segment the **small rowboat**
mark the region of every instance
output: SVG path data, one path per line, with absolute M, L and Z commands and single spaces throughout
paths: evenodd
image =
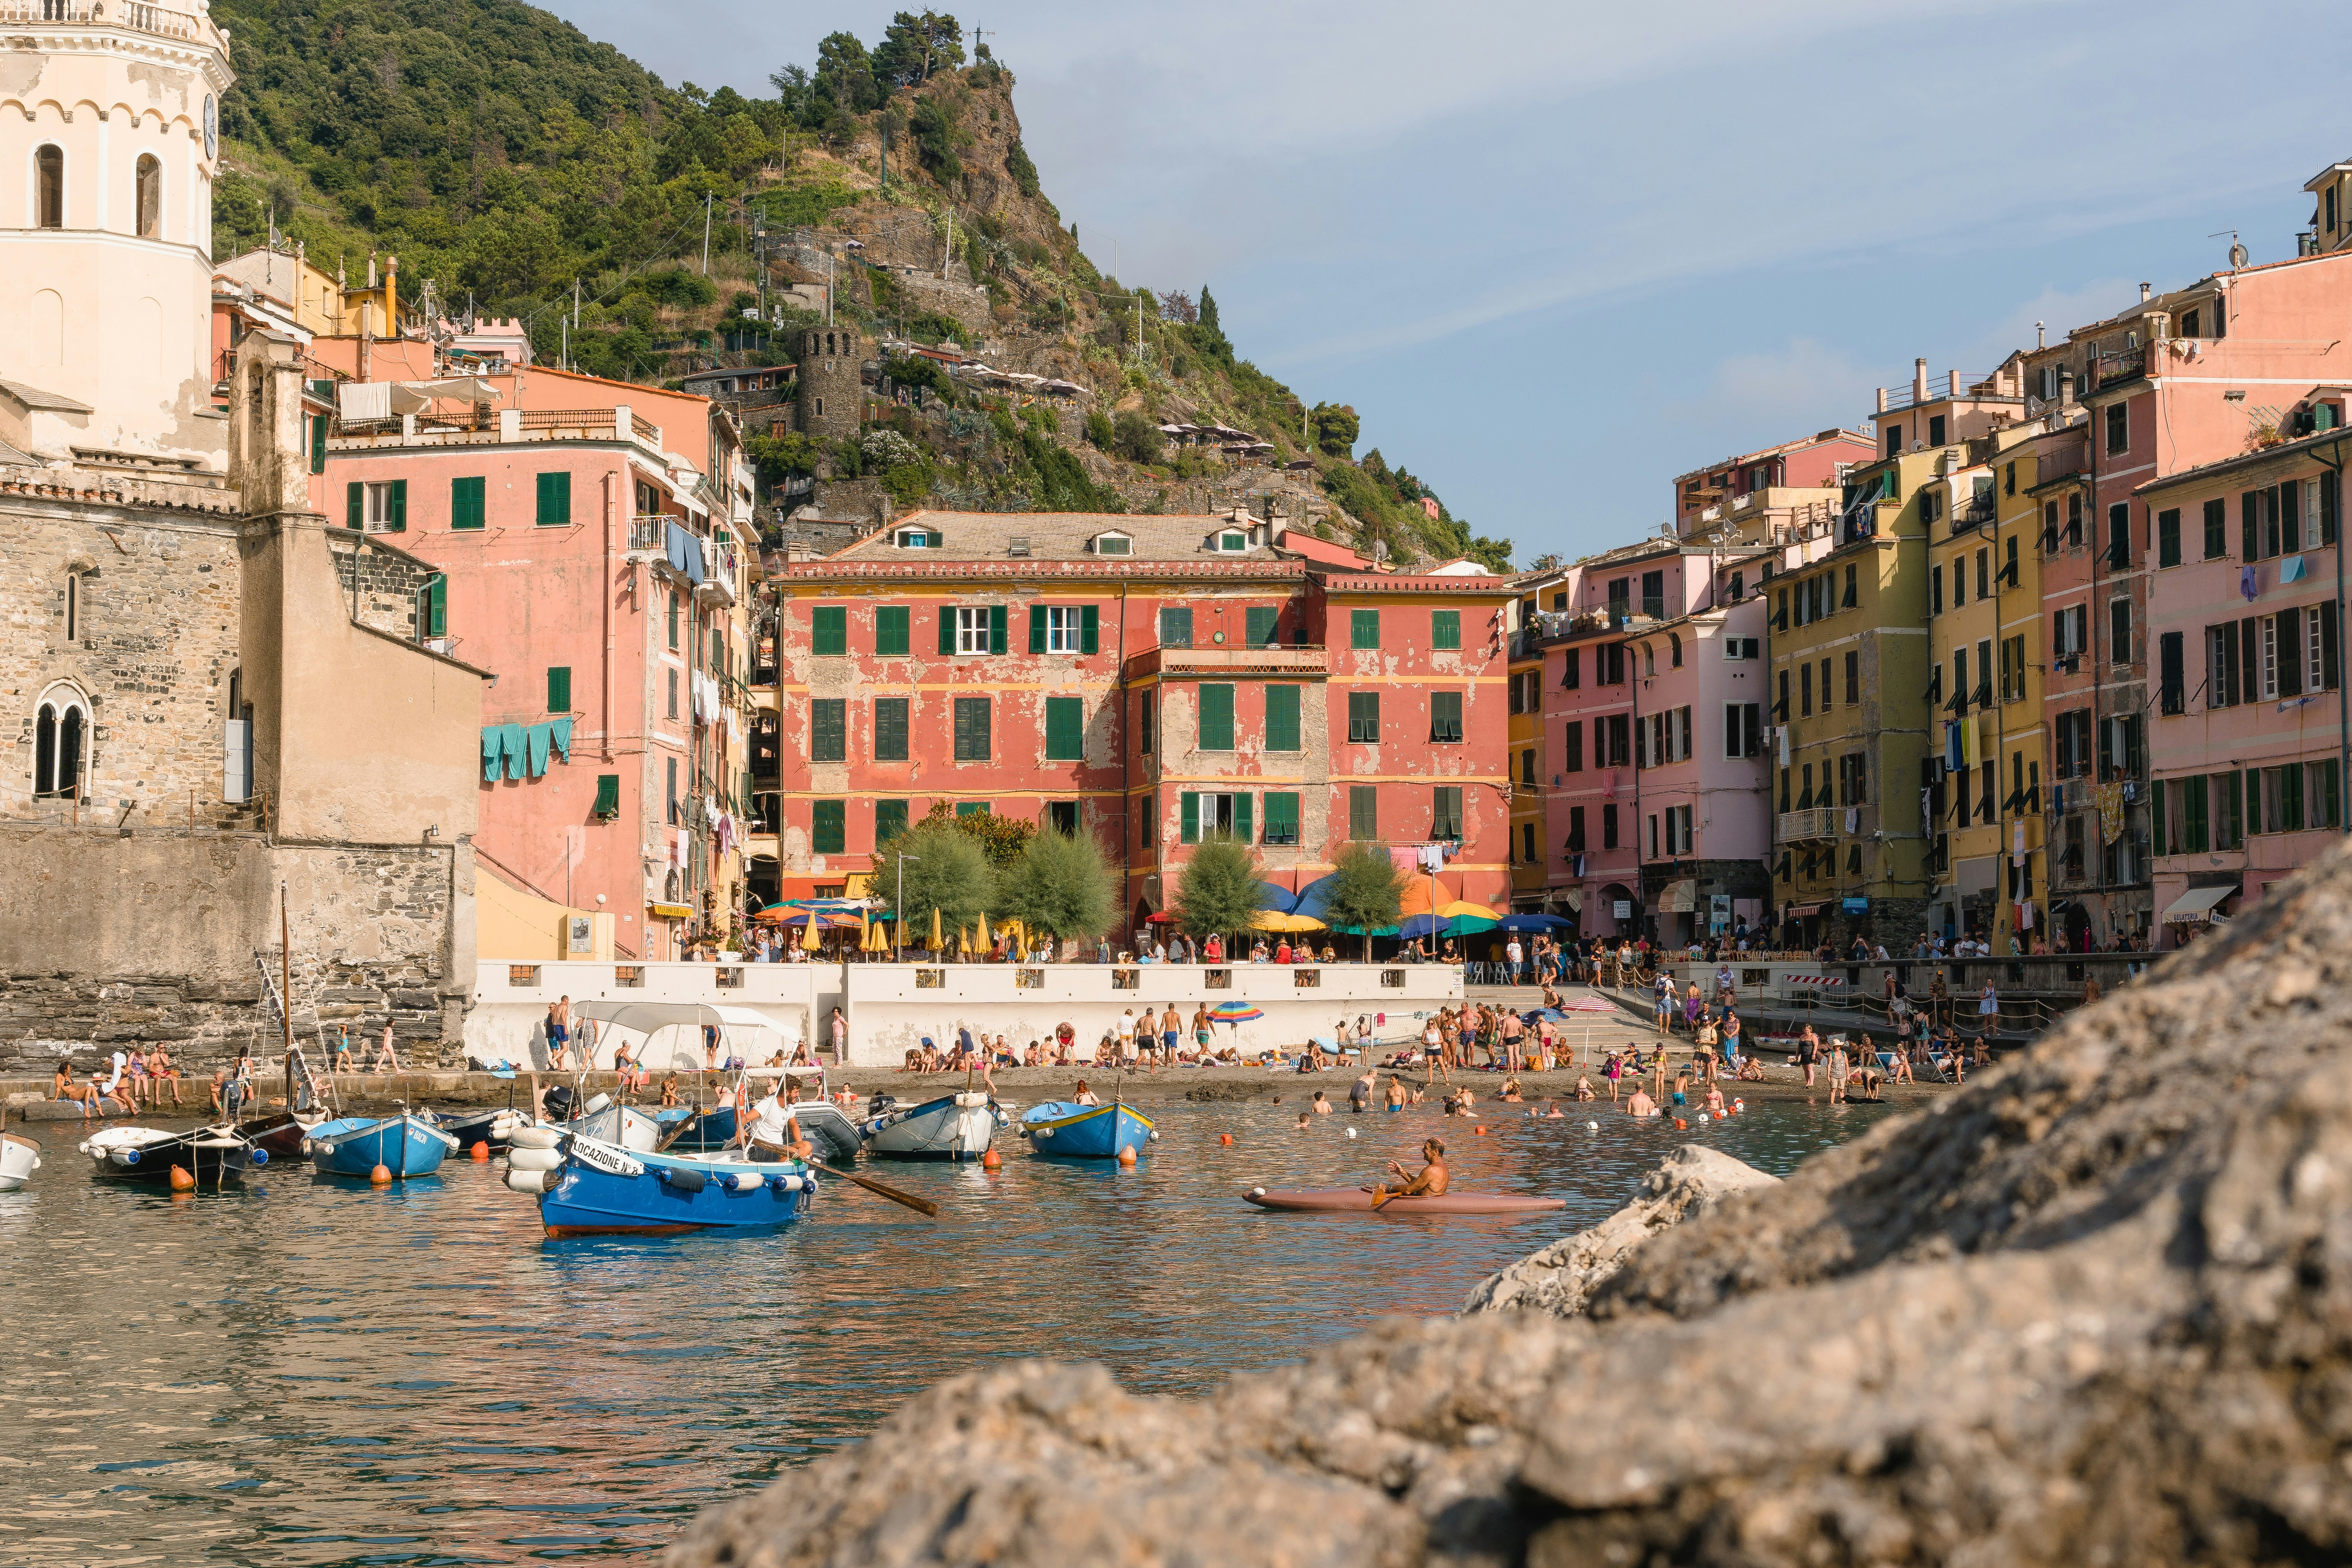
M 278 1111 L 239 1121 L 236 1131 L 257 1150 L 265 1152 L 271 1159 L 292 1161 L 303 1158 L 309 1133 L 320 1119 L 315 1117 L 307 1122 L 290 1111 Z
M 875 1157 L 901 1159 L 979 1160 L 989 1152 L 995 1130 L 1004 1119 L 984 1092 L 967 1091 L 941 1097 L 910 1107 L 899 1107 L 878 1096 L 874 1113 L 863 1125 L 868 1152 Z
M 1374 1212 L 1371 1191 L 1366 1187 L 1278 1190 L 1254 1188 L 1243 1194 L 1246 1202 L 1265 1209 L 1316 1213 L 1379 1213 L 1384 1215 L 1526 1215 L 1559 1210 L 1567 1206 L 1562 1199 L 1481 1193 L 1450 1192 L 1439 1195 L 1393 1198 Z
M 229 1126 L 206 1127 L 178 1132 L 124 1125 L 104 1128 L 79 1146 L 92 1160 L 98 1173 L 122 1179 L 168 1184 L 173 1166 L 187 1170 L 199 1185 L 217 1184 L 224 1177 L 241 1177 L 249 1167 L 267 1163 L 267 1152 L 256 1151 Z
M 376 1166 L 383 1165 L 395 1180 L 434 1173 L 457 1141 L 418 1115 L 404 1114 L 389 1119 L 341 1118 L 320 1123 L 310 1130 L 310 1147 L 314 1169 L 337 1174 L 369 1176 Z
M 41 1146 L 32 1140 L 13 1134 L 0 1134 L 0 1192 L 15 1191 L 22 1187 L 34 1171 L 40 1167 L 39 1152 Z
M 1069 1101 L 1046 1101 L 1030 1109 L 1022 1118 L 1020 1131 L 1030 1140 L 1033 1152 L 1050 1156 L 1114 1160 L 1129 1151 L 1139 1152 L 1156 1135 L 1151 1121 L 1123 1103 L 1087 1106 Z
M 800 1161 L 756 1162 L 737 1156 L 643 1153 L 573 1134 L 561 1139 L 561 1148 L 514 1148 L 507 1184 L 515 1191 L 539 1191 L 542 1222 L 549 1237 L 613 1235 L 667 1235 L 698 1230 L 769 1228 L 789 1224 L 803 1214 L 818 1189 L 817 1174 Z

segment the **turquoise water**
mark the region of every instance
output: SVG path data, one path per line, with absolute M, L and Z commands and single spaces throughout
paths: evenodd
M 544 1241 L 533 1202 L 505 1190 L 497 1167 L 461 1163 L 389 1193 L 281 1165 L 227 1193 L 174 1199 L 94 1180 L 68 1127 L 45 1128 L 45 1169 L 0 1205 L 10 1285 L 0 1317 L 12 1353 L 0 1378 L 0 1466 L 11 1506 L 0 1514 L 0 1563 L 488 1564 L 652 1553 L 693 1513 L 861 1436 L 914 1390 L 980 1363 L 1031 1353 L 1103 1361 L 1131 1389 L 1182 1394 L 1358 1331 L 1383 1313 L 1446 1314 L 1494 1268 L 1611 1211 L 1675 1142 L 1701 1139 L 1776 1173 L 1863 1130 L 1882 1108 L 1775 1106 L 1685 1134 L 1601 1111 L 1560 1121 L 1490 1120 L 1487 1138 L 1426 1108 L 1290 1126 L 1303 1096 L 1281 1103 L 1160 1107 L 1161 1140 L 1138 1169 L 1041 1161 L 1011 1142 L 1001 1172 L 885 1164 L 873 1173 L 942 1203 L 935 1223 L 834 1181 L 808 1222 L 767 1237 Z M 1527 1221 L 1374 1219 L 1262 1213 L 1237 1198 L 1251 1184 L 1307 1186 L 1368 1181 L 1433 1131 L 1448 1139 L 1460 1187 L 1561 1195 L 1569 1211 Z

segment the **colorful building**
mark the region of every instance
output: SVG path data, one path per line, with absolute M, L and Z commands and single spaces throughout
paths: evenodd
M 774 583 L 778 725 L 773 772 L 754 784 L 775 800 L 782 878 L 788 889 L 867 872 L 877 843 L 941 802 L 1092 834 L 1119 853 L 1137 923 L 1167 907 L 1192 845 L 1230 833 L 1256 846 L 1269 881 L 1298 889 L 1323 874 L 1342 840 L 1439 846 L 1439 896 L 1496 905 L 1508 901 L 1507 652 L 1504 626 L 1512 584 L 1493 575 L 1399 575 L 1306 557 L 1279 529 L 1245 514 L 1176 517 L 915 512 L 833 556 L 787 564 Z
M 1549 844 L 1547 817 L 1549 789 L 1544 781 L 1544 697 L 1541 604 L 1567 580 L 1568 574 L 1555 570 L 1524 575 L 1515 584 L 1519 594 L 1509 608 L 1507 753 L 1510 799 L 1509 847 L 1511 905 L 1514 910 L 1530 912 L 1544 910 L 1549 876 Z
M 2136 492 L 2153 530 L 2150 643 L 2155 674 L 2150 800 L 2154 896 L 2159 944 L 2170 948 L 2211 922 L 2242 912 L 2343 834 L 2347 699 L 2341 677 L 2339 546 L 2343 465 L 2351 455 L 2342 389 L 2316 389 L 2289 410 L 2315 433 L 2158 479 Z M 2111 815 L 2121 807 L 2112 790 L 2091 809 Z

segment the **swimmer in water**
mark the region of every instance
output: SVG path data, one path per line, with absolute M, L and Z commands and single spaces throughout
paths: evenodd
M 1626 1106 L 1628 1114 L 1636 1118 L 1648 1118 L 1661 1115 L 1660 1109 L 1645 1089 L 1637 1087 Z
M 1444 1160 L 1445 1149 L 1442 1141 L 1433 1137 L 1425 1141 L 1422 1149 L 1425 1163 L 1422 1171 L 1408 1176 L 1401 1163 L 1391 1162 L 1388 1169 L 1398 1177 L 1405 1178 L 1400 1185 L 1379 1184 L 1371 1188 L 1373 1209 L 1378 1210 L 1392 1198 L 1401 1197 L 1442 1195 L 1447 1189 L 1450 1175 Z
M 1544 1114 L 1545 1119 L 1562 1119 L 1564 1114 L 1559 1101 L 1556 1099 L 1550 1102 L 1549 1108 Z
M 1295 1126 L 1295 1130 L 1305 1131 L 1311 1125 L 1311 1112 L 1303 1111 L 1298 1114 Z
M 1314 1115 L 1327 1115 L 1333 1113 L 1333 1108 L 1328 1101 L 1323 1091 L 1318 1090 L 1314 1093 L 1310 1111 Z

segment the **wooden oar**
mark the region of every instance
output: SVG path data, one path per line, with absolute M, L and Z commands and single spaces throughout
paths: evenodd
M 846 1180 L 873 1193 L 933 1218 L 938 1216 L 940 1210 L 937 1204 L 860 1173 L 812 1159 L 807 1163 Z M 770 1151 L 789 1158 L 799 1158 L 793 1151 L 759 1140 L 752 1140 L 751 1145 L 753 1149 Z

